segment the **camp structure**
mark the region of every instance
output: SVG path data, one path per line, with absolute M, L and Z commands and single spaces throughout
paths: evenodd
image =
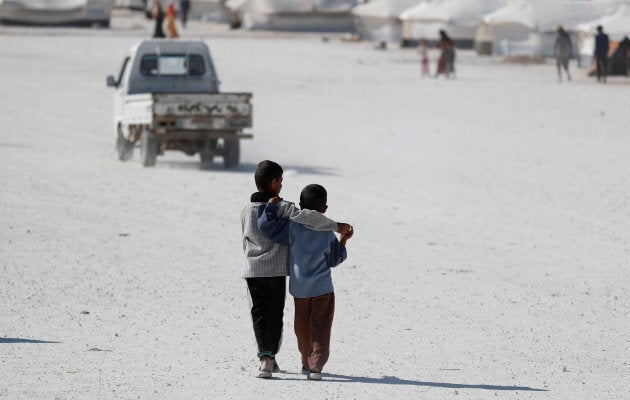
M 190 5 L 189 18 L 205 21 L 225 22 L 229 21 L 225 7 L 225 0 L 191 0 Z
M 0 2 L 0 21 L 4 24 L 35 25 L 52 26 L 56 25 L 63 26 L 92 26 L 96 25 L 104 27 L 109 27 L 113 1 L 109 0 L 4 0 Z
M 506 4 L 506 0 L 434 0 L 429 2 L 422 3 L 401 13 L 400 18 L 402 22 L 402 32 L 403 42 L 416 42 L 421 39 L 426 39 L 430 41 L 438 41 L 440 29 L 446 31 L 458 47 L 472 48 L 477 28 L 482 17 Z
M 345 32 L 352 32 L 354 27 L 350 10 L 357 4 L 356 0 L 229 0 L 225 3 L 230 19 L 230 23 L 233 28 L 240 27 L 247 29 L 298 31 Z
M 558 27 L 563 26 L 571 38 L 574 46 L 574 54 L 577 54 L 577 35 L 575 28 L 578 24 L 598 18 L 618 5 L 618 1 L 558 0 L 509 0 L 507 5 L 495 11 L 484 16 L 477 30 L 475 38 L 475 47 L 480 54 L 493 54 L 507 56 L 552 57 Z
M 416 0 L 375 0 L 364 4 L 358 5 L 351 10 L 357 33 L 362 40 L 370 40 L 388 42 L 393 42 L 400 41 L 401 37 L 401 22 L 398 16 L 401 12 L 426 1 Z
M 581 67 L 587 67 L 591 66 L 594 51 L 596 30 L 597 26 L 602 26 L 605 33 L 608 34 L 611 42 L 611 59 L 609 63 L 613 74 L 619 69 L 621 74 L 627 75 L 628 62 L 627 45 L 627 40 L 625 46 L 623 43 L 624 38 L 630 37 L 630 2 L 624 2 L 618 6 L 616 10 L 598 19 L 580 24 L 576 28 L 578 36 L 579 59 Z M 625 60 L 625 74 L 623 70 Z M 625 50 L 627 54 L 623 54 Z

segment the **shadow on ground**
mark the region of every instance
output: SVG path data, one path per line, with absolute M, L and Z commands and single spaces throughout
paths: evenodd
M 240 173 L 253 175 L 256 169 L 257 164 L 251 163 L 241 163 L 238 167 L 226 169 L 221 162 L 217 162 L 203 165 L 198 161 L 171 161 L 158 159 L 154 168 L 192 169 L 217 173 Z M 281 164 L 284 171 L 284 175 L 296 174 L 329 175 L 337 175 L 336 169 L 325 167 L 313 167 L 300 165 L 300 166 Z
M 384 376 L 381 378 L 361 377 L 333 374 L 328 374 L 324 373 L 323 376 L 338 382 L 350 382 L 371 383 L 395 385 L 409 385 L 416 386 L 435 387 L 455 389 L 478 389 L 498 391 L 548 391 L 545 389 L 541 389 L 522 386 L 509 386 L 482 384 L 462 384 L 439 382 L 430 382 L 401 379 L 394 376 Z
M 59 343 L 61 342 L 53 341 L 46 341 L 30 339 L 16 338 L 0 338 L 0 344 L 10 344 L 21 343 L 42 344 L 52 344 Z
M 394 376 L 385 376 L 377 378 L 324 373 L 322 375 L 325 382 L 346 383 L 362 383 L 375 384 L 398 385 L 404 385 L 426 387 L 432 387 L 454 389 L 476 389 L 498 391 L 524 391 L 545 392 L 549 390 L 545 389 L 534 388 L 523 386 L 509 386 L 485 384 L 464 384 L 441 382 L 431 382 L 402 379 Z M 300 378 L 280 378 L 277 380 L 303 380 L 307 377 Z

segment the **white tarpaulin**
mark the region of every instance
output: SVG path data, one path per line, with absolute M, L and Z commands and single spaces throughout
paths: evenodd
M 403 38 L 411 40 L 425 39 L 432 40 L 437 40 L 439 36 L 439 30 L 445 30 L 458 46 L 468 46 L 472 45 L 479 22 L 484 15 L 505 5 L 507 0 L 434 0 L 427 3 L 419 5 L 400 14 L 403 26 Z
M 403 11 L 420 3 L 423 3 L 429 0 L 376 0 L 368 3 L 356 6 L 352 10 L 354 20 L 357 31 L 362 39 L 385 41 L 399 41 L 401 37 L 401 22 L 398 15 Z
M 228 0 L 225 6 L 230 10 L 231 18 L 238 18 L 239 22 L 243 28 L 250 29 L 280 30 L 315 31 L 353 31 L 353 25 L 350 10 L 357 4 L 357 0 Z
M 500 55 L 513 55 L 542 56 L 549 57 L 553 56 L 553 47 L 558 26 L 562 26 L 570 34 L 575 46 L 577 41 L 575 27 L 579 24 L 599 17 L 617 7 L 618 1 L 559 0 L 510 0 L 507 5 L 491 13 L 484 16 L 476 34 L 477 49 L 481 47 L 480 43 L 490 43 L 494 53 Z
M 103 26 L 109 26 L 113 1 L 109 0 L 5 0 L 0 2 L 0 21 L 4 23 L 15 24 L 40 25 L 70 25 L 89 26 L 96 24 Z

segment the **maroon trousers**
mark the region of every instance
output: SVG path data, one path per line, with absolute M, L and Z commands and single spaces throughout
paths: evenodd
M 328 360 L 330 351 L 330 338 L 333 319 L 335 302 L 334 293 L 330 293 L 322 296 L 307 298 L 294 298 L 295 309 L 294 330 L 297 337 L 298 344 L 298 348 L 301 354 L 302 362 L 303 367 L 311 371 L 320 372 Z

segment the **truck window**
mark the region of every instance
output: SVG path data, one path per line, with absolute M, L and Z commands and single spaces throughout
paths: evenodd
M 205 72 L 205 65 L 203 57 L 199 55 L 173 54 L 146 54 L 141 58 L 140 67 L 140 73 L 144 76 L 184 76 L 188 75 L 193 76 L 202 76 Z

